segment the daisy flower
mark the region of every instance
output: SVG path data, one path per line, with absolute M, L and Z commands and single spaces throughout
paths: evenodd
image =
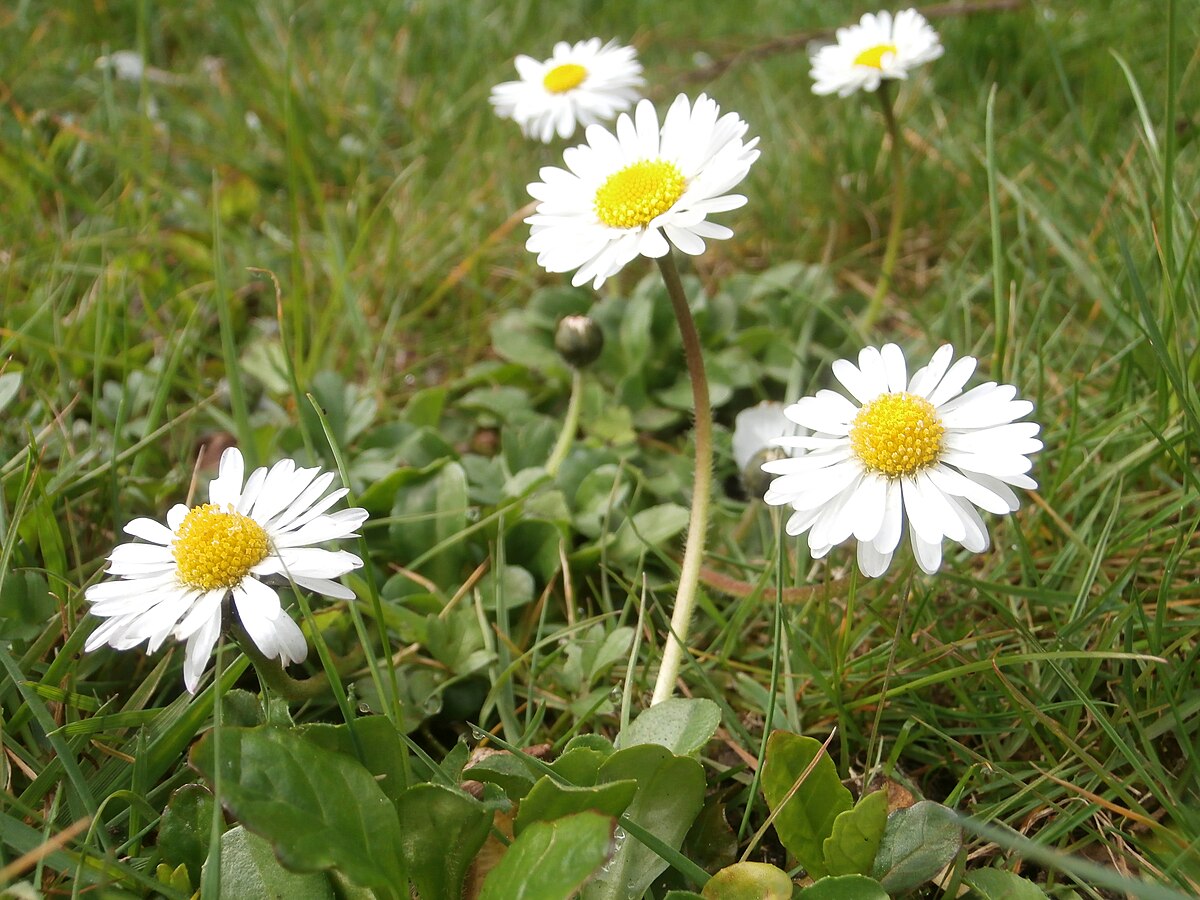
M 813 56 L 810 77 L 814 78 L 813 92 L 819 95 L 837 94 L 844 97 L 858 90 L 876 91 L 883 79 L 906 79 L 909 70 L 938 58 L 944 53 L 938 35 L 915 9 L 907 9 L 896 14 L 895 18 L 887 11 L 864 14 L 857 25 L 837 29 L 835 43 L 821 47 Z
M 586 128 L 586 143 L 564 151 L 565 168 L 545 167 L 540 170 L 542 181 L 528 185 L 528 192 L 539 202 L 534 215 L 524 220 L 532 226 L 526 248 L 537 255 L 537 262 L 552 273 L 577 270 L 571 282 L 577 286 L 592 280 L 595 289 L 638 255 L 657 259 L 669 253 L 670 243 L 686 254 L 699 255 L 705 248 L 704 239 L 728 239 L 733 233 L 729 228 L 706 221 L 707 215 L 744 206 L 746 197 L 727 193 L 744 178 L 759 154 L 756 138 L 743 142 L 748 125 L 733 112 L 720 116 L 720 106 L 701 93 L 694 105 L 681 93 L 671 106 L 660 129 L 657 114 L 648 99 L 638 103 L 633 117 L 622 113 L 616 124 L 616 136 L 597 124 Z
M 305 659 L 308 647 L 299 627 L 282 608 L 279 596 L 263 579 L 289 579 L 304 588 L 338 599 L 355 599 L 353 591 L 331 580 L 363 565 L 360 558 L 348 552 L 323 549 L 311 545 L 352 536 L 367 517 L 365 509 L 353 508 L 331 513 L 325 511 L 349 492 L 344 487 L 326 495 L 334 473 L 319 474 L 319 468 L 298 468 L 290 458 L 253 471 L 243 485 L 244 463 L 240 451 L 231 447 L 222 454 L 217 477 L 209 485 L 209 503 L 190 508 L 178 503 L 168 512 L 166 526 L 150 518 L 134 518 L 123 531 L 148 543 L 129 542 L 115 547 L 106 571 L 117 578 L 91 586 L 84 592 L 92 614 L 106 620 L 89 636 L 84 649 L 90 651 L 104 645 L 125 651 L 147 640 L 149 653 L 156 651 L 169 636 L 186 642 L 184 677 L 188 691 L 194 693 L 221 629 L 223 601 L 230 595 L 241 624 L 262 653 L 287 665 Z
M 492 88 L 490 100 L 498 116 L 515 120 L 525 135 L 549 143 L 555 134 L 564 139 L 573 136 L 577 125 L 586 126 L 608 120 L 637 101 L 644 82 L 634 48 L 611 41 L 602 46 L 599 37 L 573 44 L 557 42 L 550 59 L 541 62 L 521 54 L 514 62 L 521 80 L 502 83 Z
M 777 475 L 765 497 L 766 503 L 794 507 L 785 529 L 794 536 L 806 533 L 814 559 L 853 536 L 858 540 L 858 565 L 865 576 L 878 576 L 886 570 L 899 543 L 905 517 L 917 564 L 930 575 L 940 567 L 944 537 L 976 553 L 986 549 L 990 539 L 976 507 L 1002 516 L 1016 510 L 1020 503 L 1010 486 L 1034 490 L 1036 482 L 1026 474 L 1032 467 L 1027 455 L 1042 449 L 1037 422 L 1016 422 L 1033 411 L 1030 401 L 1016 399 L 1016 387 L 989 382 L 961 392 L 978 363 L 970 356 L 951 363 L 955 352 L 949 344 L 939 348 L 928 363 L 908 378 L 903 352 L 893 343 L 879 349 L 868 347 L 860 352 L 857 366 L 845 359 L 834 362 L 833 373 L 855 400 L 827 389 L 786 408 L 788 419 L 813 431 L 812 435 L 778 439 L 777 444 L 799 450 L 797 457 L 766 463 L 763 470 Z

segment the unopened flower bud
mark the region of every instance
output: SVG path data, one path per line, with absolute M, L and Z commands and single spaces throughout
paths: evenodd
M 570 315 L 560 320 L 555 335 L 555 348 L 568 364 L 576 368 L 585 368 L 598 358 L 603 348 L 604 338 L 602 330 L 594 320 L 585 315 Z
M 761 500 L 765 495 L 771 483 L 775 476 L 762 470 L 762 465 L 767 462 L 787 458 L 788 454 L 783 448 L 765 447 L 754 455 L 741 474 L 743 484 L 749 496 Z

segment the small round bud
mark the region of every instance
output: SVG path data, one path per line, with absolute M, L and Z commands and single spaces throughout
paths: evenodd
M 761 467 L 764 463 L 787 458 L 787 452 L 781 448 L 771 447 L 766 447 L 755 454 L 741 474 L 743 484 L 749 496 L 760 500 L 764 497 L 772 481 L 776 476 L 763 471 Z
M 598 324 L 588 316 L 578 315 L 571 315 L 560 320 L 555 333 L 555 348 L 568 364 L 576 368 L 585 368 L 598 358 L 604 346 L 604 335 Z

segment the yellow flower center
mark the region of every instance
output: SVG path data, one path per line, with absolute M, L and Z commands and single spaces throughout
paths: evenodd
M 222 511 L 216 504 L 206 504 L 191 508 L 180 525 L 173 546 L 179 581 L 186 586 L 205 591 L 234 587 L 244 579 L 252 567 L 262 561 L 269 554 L 269 541 L 265 530 L 251 518 L 233 511 L 232 507 Z
M 940 456 L 945 429 L 932 404 L 924 398 L 904 392 L 884 394 L 862 407 L 856 416 L 850 431 L 852 450 L 868 469 L 892 477 L 910 475 L 935 463 Z
M 882 60 L 885 54 L 890 54 L 894 55 L 898 52 L 895 44 L 881 44 L 869 48 L 859 53 L 853 61 L 855 65 L 867 66 L 878 69 L 882 69 Z
M 673 163 L 659 159 L 640 161 L 629 165 L 609 177 L 596 192 L 594 204 L 596 215 L 603 224 L 616 228 L 630 229 L 644 226 L 673 206 L 683 194 L 686 184 L 683 175 Z
M 563 93 L 578 87 L 588 75 L 586 67 L 573 63 L 566 63 L 549 70 L 544 76 L 543 83 L 546 90 L 553 94 Z

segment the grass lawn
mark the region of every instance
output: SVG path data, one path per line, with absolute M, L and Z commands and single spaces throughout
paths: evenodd
M 517 874 L 548 873 L 538 897 L 622 896 L 611 866 L 647 897 L 688 889 L 741 858 L 782 867 L 802 889 L 820 872 L 786 836 L 763 736 L 778 729 L 825 743 L 832 770 L 813 769 L 808 808 L 884 789 L 892 812 L 925 798 L 960 814 L 947 838 L 913 839 L 927 869 L 916 882 L 884 881 L 892 897 L 1189 897 L 1200 893 L 1200 261 L 1200 17 L 1189 0 L 972 0 L 924 7 L 946 50 L 891 91 L 901 142 L 890 141 L 877 95 L 814 96 L 808 53 L 873 6 L 812 0 L 651 3 L 636 0 L 178 3 L 14 0 L 0 9 L 0 753 L 0 885 L 24 883 L 34 896 L 185 896 L 214 890 L 218 840 L 222 896 L 406 896 L 409 878 L 423 896 L 515 896 Z M 748 122 L 762 155 L 737 189 L 749 202 L 713 217 L 735 235 L 679 262 L 708 370 L 715 423 L 714 503 L 680 695 L 712 702 L 680 705 L 663 760 L 632 743 L 666 644 L 692 494 L 693 404 L 681 340 L 656 265 L 639 257 L 596 290 L 543 270 L 526 247 L 531 183 L 578 140 L 534 143 L 488 105 L 492 85 L 516 77 L 512 58 L 598 35 L 635 45 L 655 107 L 704 92 Z M 983 515 L 991 546 L 974 555 L 949 542 L 936 576 L 919 570 L 906 539 L 884 576 L 862 577 L 849 544 L 813 560 L 807 541 L 782 534 L 786 516 L 747 495 L 730 450 L 736 413 L 763 400 L 790 402 L 836 385 L 831 364 L 893 341 L 916 369 L 944 342 L 980 361 L 972 382 L 1010 383 L 1033 402 L 1043 445 L 1013 516 Z M 85 599 L 130 520 L 204 502 L 222 450 L 236 444 L 251 467 L 289 458 L 336 473 L 370 519 L 344 546 L 367 562 L 345 578 L 357 601 L 282 591 L 311 652 L 278 683 L 227 638 L 194 697 L 183 688 L 184 648 L 82 651 L 98 622 Z M 266 824 L 307 785 L 318 799 L 383 791 L 407 843 L 394 870 L 377 824 L 352 804 L 319 815 L 296 800 L 285 833 L 316 822 L 307 841 L 279 840 Z M 553 350 L 558 319 L 589 312 L 606 334 L 603 354 L 577 378 Z M 879 317 L 864 316 L 886 255 L 898 147 L 907 191 L 893 274 Z M 535 779 L 577 772 L 593 753 L 587 817 Z M 581 869 L 532 844 L 558 827 L 561 841 L 604 851 Z M 548 467 L 573 395 L 580 419 L 561 463 Z M 483 763 L 481 748 L 530 752 L 533 763 Z M 671 807 L 670 789 L 695 779 L 696 808 Z M 640 790 L 619 821 L 618 783 Z M 660 855 L 641 845 L 640 826 L 668 844 Z M 485 848 L 455 864 L 445 843 Z

